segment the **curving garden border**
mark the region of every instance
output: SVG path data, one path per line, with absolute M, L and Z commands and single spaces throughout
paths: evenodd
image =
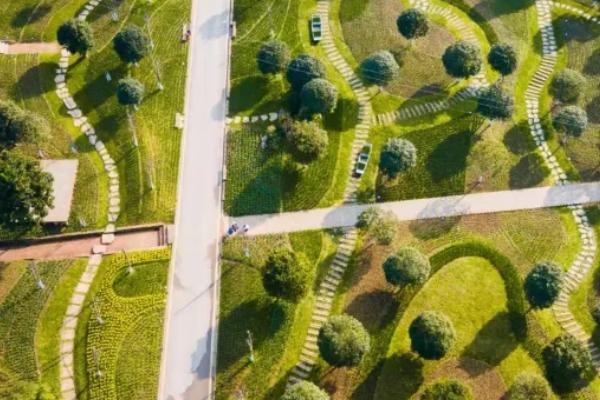
M 102 255 L 106 250 L 106 246 L 114 241 L 115 225 L 120 213 L 119 177 L 115 163 L 104 144 L 97 136 L 95 130 L 81 111 L 70 93 L 66 83 L 70 57 L 68 49 L 63 49 L 55 77 L 56 89 L 56 94 L 63 102 L 68 114 L 72 117 L 74 125 L 87 137 L 89 142 L 100 156 L 109 179 L 108 200 L 109 198 L 108 222 L 97 244 L 93 246 L 86 269 L 82 275 L 71 298 L 60 332 L 60 383 L 62 400 L 73 400 L 77 398 L 74 377 L 74 359 L 75 333 L 78 317 L 85 305 L 84 301 L 100 264 L 102 260 Z M 76 18 L 84 22 L 90 13 L 103 0 L 90 0 Z

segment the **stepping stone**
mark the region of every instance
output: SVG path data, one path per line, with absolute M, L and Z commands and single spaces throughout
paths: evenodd
M 72 297 L 71 300 L 71 304 L 79 305 L 83 304 L 85 297 L 84 295 L 75 293 Z
M 95 254 L 102 254 L 106 253 L 107 249 L 107 246 L 101 244 L 99 245 L 94 245 L 92 248 L 92 253 Z
M 244 116 L 242 119 L 243 124 L 244 123 L 248 123 L 250 120 L 248 116 Z
M 63 74 L 58 74 L 55 78 L 55 83 L 61 83 L 65 82 L 65 75 Z
M 263 121 L 267 121 L 269 119 L 268 115 L 264 114 L 260 116 L 261 120 Z
M 259 119 L 259 117 L 257 116 L 252 116 L 251 118 L 251 122 L 254 123 L 258 121 Z
M 237 124 L 239 124 L 241 122 L 241 118 L 240 116 L 236 116 L 234 119 L 234 123 Z
M 109 208 L 109 212 L 111 213 L 118 214 L 120 211 L 120 207 L 118 206 L 110 206 Z
M 111 233 L 106 233 L 101 235 L 101 243 L 104 245 L 108 245 L 113 243 L 115 239 L 115 235 Z
M 84 294 L 88 292 L 90 286 L 89 283 L 81 282 L 79 282 L 76 287 L 75 290 L 76 293 L 80 293 Z
M 61 340 L 73 340 L 75 337 L 75 330 L 73 329 L 62 329 L 60 333 Z
M 269 119 L 270 121 L 274 121 L 278 118 L 278 114 L 273 112 L 271 113 L 269 113 Z
M 104 232 L 107 233 L 115 233 L 116 229 L 115 225 L 113 224 L 108 224 L 106 227 Z
M 119 197 L 113 197 L 109 199 L 109 202 L 110 206 L 118 206 L 120 202 L 120 201 Z

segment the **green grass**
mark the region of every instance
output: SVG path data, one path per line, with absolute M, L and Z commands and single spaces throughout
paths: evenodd
M 75 376 L 78 399 L 111 399 L 126 398 L 143 400 L 156 397 L 157 393 L 162 341 L 162 328 L 166 295 L 166 284 L 170 250 L 161 250 L 133 253 L 128 255 L 135 270 L 134 275 L 125 279 L 123 275 L 127 270 L 128 262 L 124 255 L 112 255 L 104 259 L 86 297 L 84 308 L 79 318 L 76 333 L 75 360 Z M 96 368 L 94 360 L 94 348 L 97 351 L 99 366 L 104 376 L 100 380 L 96 376 Z M 103 323 L 99 323 L 91 307 L 94 298 Z

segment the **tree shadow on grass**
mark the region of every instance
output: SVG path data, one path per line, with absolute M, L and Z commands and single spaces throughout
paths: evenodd
M 533 0 L 514 1 L 494 0 L 485 0 L 472 7 L 482 15 L 490 19 L 497 18 L 506 15 L 513 14 L 533 6 L 534 2 Z
M 30 23 L 35 23 L 41 19 L 51 11 L 52 6 L 48 4 L 42 4 L 36 7 L 32 6 L 25 7 L 20 10 L 12 19 L 10 23 L 12 28 L 22 28 L 26 25 Z
M 570 42 L 574 41 L 582 43 L 588 42 L 597 38 L 600 33 L 600 30 L 592 23 L 581 17 L 572 15 L 562 15 L 553 19 L 553 24 L 555 28 L 555 34 L 557 47 L 561 48 Z
M 509 187 L 512 189 L 517 189 L 533 187 L 542 182 L 548 174 L 549 171 L 542 158 L 538 153 L 529 153 L 521 158 L 517 164 L 512 167 L 509 173 Z
M 116 96 L 114 84 L 106 80 L 105 71 L 95 76 L 93 79 L 87 80 L 88 83 L 72 96 L 84 114 L 88 114 L 105 103 L 111 96 Z M 118 66 L 108 71 L 112 77 L 112 81 L 115 82 L 126 75 L 126 68 L 122 63 Z
M 514 154 L 521 155 L 528 153 L 533 149 L 533 145 L 531 141 L 531 137 L 528 132 L 529 128 L 528 124 L 525 122 L 521 122 L 513 126 L 504 134 L 503 142 L 506 147 L 510 151 Z
M 436 146 L 429 156 L 426 165 L 434 183 L 436 183 L 464 172 L 467 162 L 467 157 L 471 144 L 471 140 L 472 132 L 464 131 L 449 136 Z
M 329 131 L 332 130 L 342 132 L 350 129 L 356 125 L 358 120 L 358 104 L 355 100 L 343 97 L 338 100 L 337 107 L 333 113 L 327 114 L 324 116 L 323 121 L 324 128 Z
M 236 196 L 230 201 L 228 201 L 227 213 L 235 216 L 251 214 L 269 213 L 278 212 L 281 207 L 281 186 L 282 168 L 280 163 L 267 161 L 269 165 L 261 170 L 253 179 L 246 183 L 240 192 L 229 194 Z M 226 184 L 232 184 L 231 181 Z
M 451 217 L 432 219 L 418 220 L 412 221 L 409 225 L 409 229 L 414 236 L 422 240 L 427 240 L 436 238 L 449 232 L 459 223 L 462 217 L 460 216 L 454 216 L 456 217 Z
M 48 79 L 42 79 L 43 72 L 48 69 L 52 70 L 56 67 L 56 63 L 45 62 L 34 66 L 29 69 L 23 74 L 22 74 L 17 82 L 13 87 L 13 96 L 27 99 L 36 97 L 52 91 L 55 87 L 54 82 Z
M 362 293 L 353 299 L 351 303 L 346 307 L 345 312 L 355 317 L 361 321 L 369 332 L 379 331 L 390 323 L 394 321 L 399 304 L 397 299 L 392 292 L 379 289 L 370 292 Z
M 358 385 L 351 395 L 351 400 L 360 400 L 373 399 L 376 389 L 378 380 L 380 375 L 383 368 L 384 363 L 385 362 L 381 361 L 373 367 L 369 373 Z
M 594 124 L 600 123 L 600 95 L 595 97 L 594 97 L 591 101 L 587 103 L 585 107 L 588 117 L 589 122 L 596 123 Z
M 230 93 L 229 110 L 232 114 L 249 110 L 253 108 L 258 103 L 269 93 L 269 80 L 266 76 L 256 75 L 235 82 L 232 87 Z
M 385 364 L 377 381 L 377 394 L 386 394 L 381 398 L 408 399 L 417 392 L 424 381 L 423 371 L 424 365 L 422 360 L 416 356 L 410 353 L 396 354 L 385 360 Z

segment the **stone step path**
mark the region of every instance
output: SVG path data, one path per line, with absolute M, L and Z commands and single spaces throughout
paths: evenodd
M 557 54 L 555 35 L 552 23 L 552 9 L 553 3 L 546 0 L 536 0 L 536 10 L 538 24 L 542 39 L 542 59 L 525 92 L 525 99 L 530 130 L 535 141 L 557 184 L 562 185 L 569 183 L 566 175 L 545 141 L 545 136 L 540 120 L 539 100 L 546 85 L 553 73 L 556 62 Z M 578 228 L 582 246 L 575 259 L 565 275 L 563 285 L 558 299 L 552 308 L 557 320 L 564 330 L 585 344 L 591 352 L 595 367 L 600 371 L 600 351 L 588 335 L 575 319 L 569 307 L 569 300 L 571 292 L 577 289 L 592 267 L 597 249 L 597 244 L 594 231 L 581 205 L 569 205 Z
M 575 6 L 568 4 L 558 2 L 554 1 L 549 1 L 550 5 L 554 8 L 562 9 L 580 16 L 595 23 L 600 24 L 600 18 L 581 9 Z
M 229 117 L 225 120 L 227 125 L 234 125 L 254 123 L 261 122 L 266 122 L 268 121 L 273 122 L 285 114 L 282 112 L 272 112 L 268 113 L 259 115 L 247 116 L 237 116 Z

